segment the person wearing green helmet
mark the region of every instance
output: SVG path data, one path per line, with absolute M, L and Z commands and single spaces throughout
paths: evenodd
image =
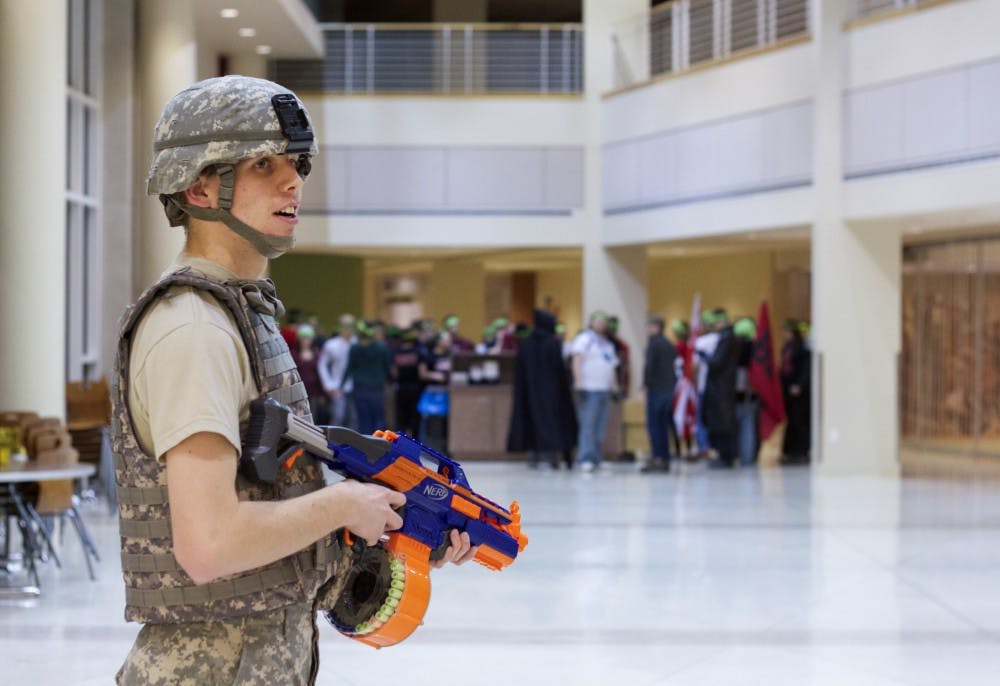
M 718 455 L 708 463 L 709 469 L 727 469 L 735 466 L 736 448 L 736 417 L 735 396 L 738 355 L 738 348 L 727 313 L 722 307 L 713 311 L 713 320 L 717 339 L 713 351 L 705 360 L 706 377 L 703 395 L 702 418 L 708 433 L 709 443 Z
M 449 314 L 444 317 L 442 321 L 444 330 L 448 331 L 451 337 L 451 342 L 452 352 L 457 353 L 473 353 L 475 350 L 475 344 L 470 340 L 461 335 L 460 328 L 460 320 L 458 316 L 454 314 Z
M 318 369 L 324 389 L 330 400 L 330 424 L 356 429 L 358 425 L 357 414 L 353 398 L 353 382 L 350 378 L 344 383 L 344 371 L 347 365 L 350 349 L 356 339 L 357 320 L 351 313 L 340 314 L 336 333 L 325 341 L 318 362 Z
M 403 522 L 395 509 L 406 503 L 405 495 L 377 485 L 348 480 L 327 486 L 316 462 L 301 459 L 282 471 L 275 485 L 257 483 L 238 470 L 250 401 L 264 397 L 278 400 L 309 420 L 307 394 L 277 323 L 284 310 L 265 274 L 268 261 L 293 246 L 304 179 L 318 150 L 308 114 L 296 95 L 270 81 L 238 75 L 200 81 L 170 99 L 155 129 L 147 192 L 159 197 L 171 226 L 184 226 L 185 246 L 179 258 L 123 315 L 114 374 L 112 442 L 118 491 L 126 620 L 143 624 L 115 680 L 120 684 L 185 683 L 314 683 L 318 667 L 316 609 L 332 607 L 342 591 L 354 553 L 339 541 L 341 528 L 372 545 Z M 446 558 L 460 562 L 470 559 L 469 541 L 454 537 Z
M 574 338 L 571 347 L 572 381 L 577 400 L 577 415 L 579 431 L 577 443 L 578 449 L 576 461 L 583 473 L 593 472 L 602 461 L 602 447 L 607 424 L 609 404 L 613 393 L 619 391 L 616 371 L 618 360 L 613 343 L 607 337 L 607 314 L 602 311 L 596 311 L 590 316 L 589 327 Z
M 341 386 L 349 380 L 353 382 L 353 397 L 358 417 L 359 431 L 364 434 L 371 434 L 380 429 L 385 429 L 385 387 L 391 375 L 391 359 L 387 346 L 377 339 L 378 329 L 374 324 L 363 319 L 358 319 L 357 326 L 359 339 L 349 350 L 347 364 L 341 382 Z

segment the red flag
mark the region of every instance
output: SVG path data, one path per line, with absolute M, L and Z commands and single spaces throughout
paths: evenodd
M 779 375 L 775 363 L 770 327 L 768 306 L 765 300 L 761 304 L 757 324 L 757 334 L 754 343 L 753 356 L 749 368 L 749 380 L 761 401 L 759 417 L 759 434 L 762 441 L 767 439 L 778 425 L 785 420 L 785 412 Z

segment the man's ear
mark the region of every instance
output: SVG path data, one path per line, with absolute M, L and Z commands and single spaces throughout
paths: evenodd
M 218 178 L 205 175 L 201 175 L 191 186 L 184 191 L 186 201 L 191 205 L 201 207 L 214 209 L 218 209 Z M 215 184 L 210 182 L 215 178 Z

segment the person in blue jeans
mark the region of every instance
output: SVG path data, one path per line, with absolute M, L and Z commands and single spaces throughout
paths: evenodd
M 591 315 L 588 327 L 574 338 L 570 350 L 571 354 L 574 389 L 577 401 L 578 443 L 577 463 L 581 471 L 585 473 L 594 471 L 602 457 L 601 447 L 605 435 L 608 413 L 608 406 L 613 394 L 618 392 L 616 369 L 618 362 L 613 342 L 607 337 L 607 314 L 598 310 Z
M 677 353 L 675 346 L 664 335 L 664 317 L 657 315 L 651 315 L 647 322 L 648 341 L 645 352 L 643 382 L 646 395 L 646 421 L 652 452 L 651 461 L 641 469 L 642 473 L 669 472 L 671 459 L 670 440 L 673 430 L 673 397 L 677 380 L 675 368 Z
M 370 434 L 377 430 L 385 428 L 385 388 L 391 373 L 391 358 L 386 346 L 375 339 L 373 328 L 362 320 L 358 322 L 357 330 L 359 337 L 358 342 L 350 348 L 347 365 L 341 384 L 342 387 L 349 379 L 353 380 L 354 387 L 353 396 L 358 417 L 359 431 L 364 434 Z

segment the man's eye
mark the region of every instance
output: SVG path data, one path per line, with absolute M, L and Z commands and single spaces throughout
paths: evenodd
M 267 169 L 270 165 L 270 160 L 267 158 L 261 158 L 254 163 L 254 168 L 259 169 Z

